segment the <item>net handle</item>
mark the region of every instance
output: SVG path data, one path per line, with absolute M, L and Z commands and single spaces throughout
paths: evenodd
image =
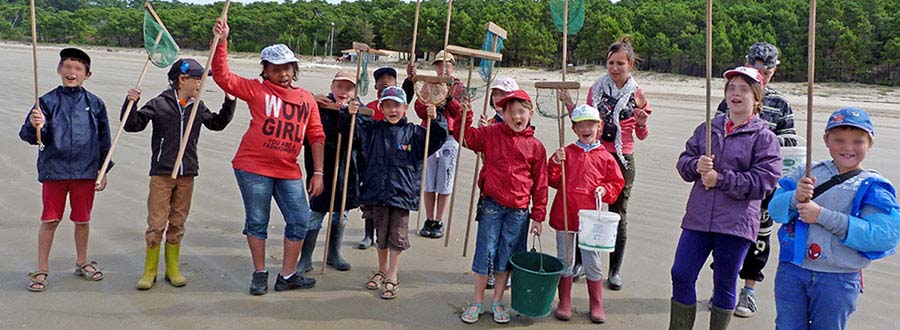
M 40 103 L 39 98 L 40 94 L 39 90 L 38 77 L 37 50 L 36 14 L 35 13 L 35 1 L 31 0 L 30 3 L 31 28 L 32 38 L 33 64 L 34 86 L 34 108 L 40 112 L 41 112 L 43 118 L 46 120 L 40 107 Z M 36 141 L 39 151 L 44 150 L 44 145 L 42 141 L 42 135 L 41 131 L 44 125 L 44 123 L 35 126 L 36 134 Z

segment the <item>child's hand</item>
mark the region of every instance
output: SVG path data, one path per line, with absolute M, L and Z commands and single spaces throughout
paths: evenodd
M 636 107 L 641 109 L 642 111 L 645 106 L 646 106 L 647 102 L 646 98 L 642 92 L 638 93 L 635 93 L 635 103 Z
M 103 174 L 100 175 L 102 175 L 102 179 L 100 183 L 95 184 L 95 191 L 99 192 L 104 191 L 107 185 L 107 175 Z
M 572 100 L 570 94 L 566 91 L 558 88 L 557 93 L 558 99 L 559 101 L 564 103 L 567 107 L 570 107 L 574 106 L 574 102 Z
M 136 102 L 140 99 L 141 91 L 140 89 L 135 89 L 133 88 L 128 90 L 127 95 L 127 100 L 132 102 Z
M 348 106 L 348 112 L 352 115 L 354 115 L 358 113 L 359 107 L 359 102 L 357 101 L 352 101 Z
M 636 108 L 635 111 L 635 117 L 637 125 L 642 126 L 646 126 L 649 117 L 649 113 L 648 113 L 642 108 Z
M 817 219 L 821 211 L 821 206 L 811 200 L 807 202 L 798 203 L 797 206 L 799 217 L 803 222 L 812 224 L 817 223 Z
M 227 93 L 225 94 L 227 99 L 233 101 L 237 100 L 236 99 L 236 97 L 234 95 Z
M 437 115 L 437 110 L 435 106 L 433 105 L 428 105 L 426 109 L 427 114 L 428 118 L 433 119 L 435 119 Z
M 213 33 L 223 39 L 227 38 L 230 31 L 230 29 L 227 23 L 227 16 L 223 18 L 217 18 L 216 22 L 214 26 Z
M 408 79 L 412 80 L 416 75 L 416 67 L 414 63 L 411 62 L 407 64 L 406 72 L 407 74 L 407 79 Z
M 814 187 L 816 180 L 815 178 L 804 177 L 799 180 L 795 194 L 795 198 L 800 202 L 806 202 L 811 200 L 813 195 Z
M 717 182 L 718 174 L 715 170 L 711 170 L 707 172 L 702 174 L 701 177 L 703 185 L 707 188 L 707 190 L 711 189 L 715 187 Z
M 320 195 L 324 190 L 323 175 L 319 174 L 314 174 L 310 180 L 308 186 L 307 191 L 310 197 L 316 197 Z M 316 173 L 322 173 L 320 171 Z
M 482 114 L 483 115 L 480 115 L 479 125 L 481 126 L 485 126 L 489 125 L 488 119 L 486 115 Z
M 602 198 L 607 192 L 605 188 L 601 186 L 598 186 L 595 190 L 595 192 L 598 196 Z
M 714 170 L 713 162 L 715 158 L 715 155 L 707 156 L 704 155 L 699 157 L 697 164 L 697 171 L 702 175 L 710 171 Z
M 530 228 L 530 232 L 536 235 L 540 236 L 542 232 L 542 222 L 534 221 L 532 219 Z
M 31 114 L 29 118 L 31 125 L 37 129 L 40 129 L 44 124 L 44 118 L 43 114 L 40 110 L 36 109 L 32 109 L 32 110 Z
M 554 153 L 553 157 L 553 161 L 558 164 L 563 163 L 566 159 L 565 152 L 565 148 L 558 148 Z

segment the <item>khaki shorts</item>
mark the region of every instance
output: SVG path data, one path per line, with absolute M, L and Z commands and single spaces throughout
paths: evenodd
M 375 205 L 361 206 L 364 219 L 370 219 L 374 222 L 375 236 L 375 245 L 377 249 L 390 249 L 403 251 L 408 250 L 410 246 L 408 234 L 409 210 L 387 206 Z

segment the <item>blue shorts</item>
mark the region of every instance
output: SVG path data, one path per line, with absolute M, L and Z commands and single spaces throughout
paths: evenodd
M 784 330 L 795 329 L 840 330 L 845 329 L 850 316 L 855 311 L 857 299 L 861 292 L 861 276 L 860 272 L 844 273 L 829 273 L 807 270 L 789 262 L 781 262 L 778 266 L 775 280 L 776 320 L 776 329 Z
M 490 268 L 496 273 L 506 272 L 510 258 L 513 254 L 526 251 L 526 245 L 521 243 L 525 241 L 529 227 L 529 218 L 530 214 L 527 208 L 517 209 L 508 208 L 497 203 L 485 196 L 479 204 L 478 214 L 480 218 L 478 228 L 475 253 L 472 268 L 473 272 L 480 275 L 488 275 Z
M 311 218 L 309 223 L 308 230 L 322 230 L 323 226 L 324 219 L 328 212 L 311 211 Z M 340 225 L 342 226 L 347 224 L 349 211 L 345 211 L 342 218 L 338 216 L 339 212 L 332 212 L 332 226 L 336 226 Z
M 244 171 L 235 169 L 235 175 L 243 200 L 245 211 L 245 226 L 242 234 L 261 239 L 267 239 L 267 228 L 269 224 L 271 201 L 274 198 L 282 214 L 286 224 L 284 232 L 284 239 L 291 241 L 300 241 L 305 238 L 310 220 L 310 211 L 303 179 L 278 179 L 259 175 Z

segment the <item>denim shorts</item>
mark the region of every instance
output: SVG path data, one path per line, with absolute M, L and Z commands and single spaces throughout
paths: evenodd
M 263 176 L 240 170 L 235 169 L 235 175 L 242 197 L 245 210 L 245 226 L 242 234 L 261 239 L 267 239 L 267 229 L 270 217 L 271 200 L 274 198 L 282 214 L 286 224 L 284 232 L 284 239 L 291 241 L 300 241 L 305 238 L 311 216 L 303 179 L 279 179 Z
M 328 212 L 311 211 L 311 218 L 309 223 L 308 230 L 321 230 L 323 227 L 324 219 Z M 344 226 L 347 224 L 349 211 L 345 211 L 342 218 L 338 216 L 339 212 L 332 212 L 332 226 Z
M 508 267 L 510 257 L 514 254 L 526 250 L 525 242 L 529 227 L 529 212 L 527 208 L 518 209 L 508 208 L 497 203 L 485 196 L 481 201 L 478 211 L 480 218 L 477 234 L 475 253 L 472 268 L 473 273 L 487 276 L 490 268 L 496 273 L 506 272 Z

